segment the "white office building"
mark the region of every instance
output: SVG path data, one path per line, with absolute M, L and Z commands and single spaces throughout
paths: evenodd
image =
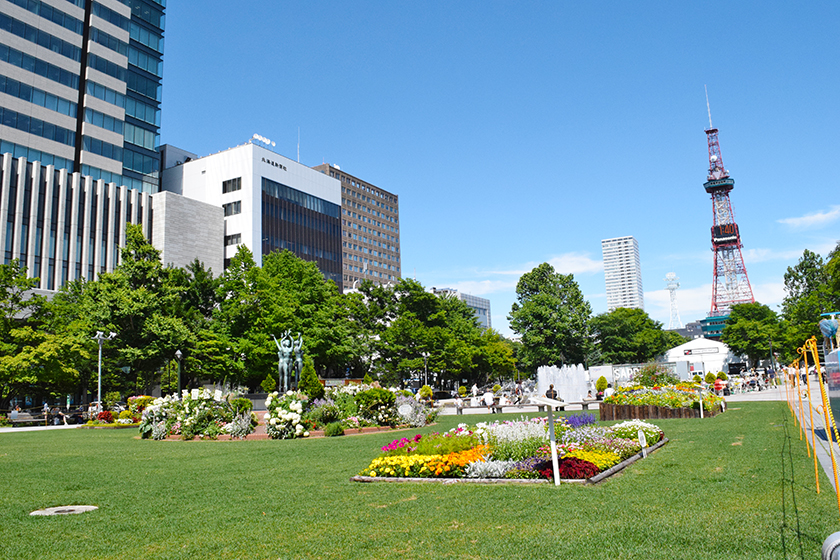
M 618 308 L 635 308 L 644 310 L 644 296 L 641 273 L 639 250 L 637 240 L 631 236 L 601 240 L 604 265 L 608 313 Z
M 252 141 L 208 156 L 200 157 L 170 146 L 161 147 L 163 158 L 162 189 L 222 208 L 224 213 L 224 255 L 225 267 L 236 253 L 238 245 L 243 244 L 252 251 L 256 263 L 261 265 L 263 256 L 275 251 L 288 249 L 304 260 L 314 261 L 327 279 L 332 279 L 342 289 L 342 262 L 341 185 L 339 180 L 278 154 L 263 146 Z
M 466 303 L 473 311 L 481 327 L 485 329 L 492 329 L 491 319 L 490 300 L 468 294 L 462 293 L 457 290 L 449 288 L 437 288 L 433 287 L 432 292 L 439 296 L 448 297 L 454 297 Z

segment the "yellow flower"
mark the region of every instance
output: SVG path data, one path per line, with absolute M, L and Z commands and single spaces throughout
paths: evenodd
M 375 470 L 371 470 L 370 472 L 370 476 L 372 477 L 376 477 L 376 472 Z

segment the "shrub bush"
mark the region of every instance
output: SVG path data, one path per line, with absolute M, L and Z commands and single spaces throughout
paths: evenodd
M 331 437 L 340 436 L 344 435 L 344 429 L 341 422 L 334 422 L 327 424 L 324 429 L 324 433 L 325 437 Z
M 98 422 L 109 423 L 113 423 L 113 416 L 111 410 L 105 410 L 98 413 L 97 418 Z
M 274 391 L 277 387 L 277 383 L 274 379 L 272 374 L 270 374 L 260 383 L 260 387 L 261 387 L 265 393 L 270 393 Z
M 467 393 L 467 388 L 464 386 L 459 386 L 458 388 L 458 392 L 459 396 L 464 397 Z
M 723 381 L 728 381 L 729 378 L 728 378 L 727 374 L 722 371 L 718 373 L 716 377 L 717 379 L 721 379 Z
M 324 386 L 320 381 L 315 370 L 314 363 L 310 356 L 305 356 L 304 363 L 299 384 L 299 390 L 309 396 L 310 399 L 318 399 L 323 398 L 325 391 Z
M 596 384 L 596 391 L 601 393 L 606 390 L 608 386 L 608 382 L 605 376 L 602 375 L 597 379 Z
M 370 385 L 373 383 L 373 380 L 369 374 L 370 373 L 365 373 L 364 377 L 363 378 L 363 384 Z
M 233 415 L 236 416 L 245 415 L 249 415 L 253 408 L 253 403 L 249 399 L 245 398 L 234 398 L 229 401 Z
M 705 382 L 708 384 L 714 384 L 717 378 L 715 374 L 711 372 L 708 372 L 705 377 Z
M 341 419 L 341 411 L 334 401 L 328 397 L 324 399 L 316 399 L 311 401 L 309 410 L 303 415 L 303 419 L 310 421 L 319 428 L 328 424 L 336 422 Z
M 430 386 L 424 384 L 418 391 L 417 398 L 424 399 L 431 399 L 433 392 Z
M 699 374 L 695 374 L 693 377 L 693 381 L 696 383 L 700 384 L 702 381 L 702 379 L 700 375 Z
M 660 364 L 647 364 L 632 376 L 632 380 L 634 384 L 651 387 L 655 386 L 672 385 L 679 383 L 679 379 L 675 376 L 666 368 Z
M 122 420 L 129 419 L 133 420 L 133 415 L 131 411 L 129 410 L 125 410 L 120 412 L 118 418 Z
M 493 393 L 497 393 L 501 390 L 501 386 L 499 384 L 495 384 L 492 389 Z

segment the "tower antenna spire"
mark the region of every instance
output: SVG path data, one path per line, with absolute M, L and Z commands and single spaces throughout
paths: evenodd
M 709 102 L 707 86 L 704 83 L 704 88 L 706 97 L 707 109 L 709 120 L 710 125 L 709 128 L 711 129 L 713 128 Z

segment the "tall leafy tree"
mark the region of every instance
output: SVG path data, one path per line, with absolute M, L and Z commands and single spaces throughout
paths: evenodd
M 591 346 L 589 338 L 589 324 L 591 308 L 571 274 L 565 275 L 557 273 L 551 265 L 543 263 L 521 277 L 516 288 L 517 300 L 513 305 L 508 318 L 513 331 L 521 336 L 522 346 L 519 358 L 524 368 L 532 372 L 542 365 L 557 365 L 583 363 Z
M 819 336 L 818 323 L 820 319 L 820 314 L 835 310 L 840 294 L 831 290 L 830 279 L 836 277 L 829 273 L 840 259 L 832 256 L 832 266 L 827 266 L 820 255 L 806 249 L 796 265 L 788 268 L 784 276 L 785 290 L 786 294 L 782 304 L 782 317 L 785 325 L 779 336 L 782 340 L 776 345 L 782 352 L 784 361 L 791 362 L 798 357 L 796 349 L 812 336 Z
M 685 342 L 684 338 L 675 333 L 663 331 L 661 323 L 650 318 L 644 310 L 631 308 L 617 308 L 611 312 L 600 314 L 592 318 L 590 324 L 594 339 L 599 350 L 599 363 L 621 364 L 626 363 L 644 363 L 652 360 L 671 348 Z
M 757 366 L 759 361 L 763 359 L 769 359 L 771 340 L 778 335 L 779 327 L 778 317 L 775 312 L 765 305 L 757 302 L 753 303 L 734 305 L 721 335 L 721 341 L 729 346 L 730 350 L 737 354 L 747 356 L 752 367 Z

